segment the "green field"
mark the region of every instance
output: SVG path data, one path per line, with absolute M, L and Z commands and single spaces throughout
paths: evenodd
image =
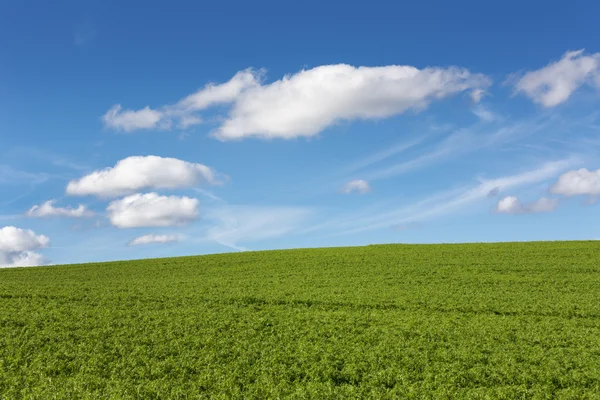
M 0 270 L 0 399 L 100 399 L 291 398 L 302 399 L 357 398 L 506 399 L 600 399 L 600 242 L 565 242 L 445 245 L 385 245 L 360 247 L 259 252 L 93 264 Z

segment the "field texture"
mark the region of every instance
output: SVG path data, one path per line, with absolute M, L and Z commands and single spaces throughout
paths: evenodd
M 547 243 L 444 245 L 388 245 L 351 248 L 277 251 L 53 267 L 0 270 L 0 399 L 216 399 L 257 398 L 338 399 L 364 398 L 467 399 L 600 399 L 600 242 L 557 242 Z

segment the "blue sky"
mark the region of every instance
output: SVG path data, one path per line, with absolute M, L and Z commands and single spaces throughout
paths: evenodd
M 597 239 L 600 186 L 600 49 L 599 4 L 593 1 L 545 2 L 403 2 L 233 2 L 46 1 L 4 1 L 0 10 L 0 266 L 71 263 L 265 249 L 400 243 Z

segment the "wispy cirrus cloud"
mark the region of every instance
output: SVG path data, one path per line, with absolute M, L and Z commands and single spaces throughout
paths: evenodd
M 204 239 L 240 251 L 248 250 L 244 245 L 269 239 L 277 238 L 298 231 L 314 213 L 313 209 L 305 207 L 279 206 L 242 206 L 222 205 L 206 212 L 205 219 L 211 221 L 211 226 L 207 229 Z
M 33 145 L 27 145 L 25 146 L 17 146 L 4 150 L 0 155 L 0 159 L 4 159 L 6 164 L 11 164 L 6 160 L 10 160 L 17 163 L 29 165 L 33 163 L 40 163 L 44 165 L 44 167 L 51 166 L 60 169 L 64 169 L 76 171 L 84 171 L 90 168 L 84 163 L 79 161 L 71 155 L 67 155 L 45 149 L 42 149 Z
M 45 182 L 55 177 L 52 174 L 44 172 L 32 172 L 16 169 L 8 165 L 4 165 L 0 164 L 0 184 L 37 184 Z
M 303 232 L 328 232 L 335 235 L 351 234 L 381 229 L 423 221 L 452 214 L 464 212 L 478 203 L 489 199 L 490 191 L 503 191 L 550 180 L 579 162 L 578 158 L 568 158 L 546 163 L 534 169 L 516 174 L 492 179 L 480 179 L 480 183 L 476 186 L 453 189 L 435 194 L 417 202 L 400 207 L 386 208 L 378 207 L 379 211 L 365 212 L 361 217 L 358 212 L 342 217 L 335 217 L 318 224 L 313 229 L 309 228 Z
M 476 124 L 469 127 L 455 130 L 434 145 L 419 149 L 413 157 L 388 165 L 368 170 L 361 174 L 366 180 L 370 181 L 393 178 L 411 171 L 450 160 L 460 156 L 465 156 L 474 152 L 492 149 L 520 142 L 541 132 L 553 123 L 554 119 L 550 115 L 530 120 L 508 122 L 498 125 L 490 126 L 486 124 Z
M 96 214 L 83 205 L 78 205 L 78 208 L 59 207 L 55 207 L 56 200 L 49 200 L 40 205 L 35 205 L 26 212 L 26 216 L 39 218 L 52 217 L 70 217 L 74 218 L 91 217 Z
M 404 141 L 391 146 L 388 146 L 380 151 L 368 155 L 359 160 L 353 162 L 342 169 L 342 172 L 346 174 L 352 173 L 381 162 L 385 160 L 399 155 L 415 147 L 423 142 L 424 137 L 419 137 L 408 141 Z

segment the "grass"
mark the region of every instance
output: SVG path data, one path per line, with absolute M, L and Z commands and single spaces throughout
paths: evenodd
M 0 270 L 0 399 L 223 399 L 250 398 L 342 399 L 361 398 L 468 399 L 600 399 L 600 242 L 540 242 L 530 243 L 442 245 L 394 245 L 259 252 L 93 264 Z

